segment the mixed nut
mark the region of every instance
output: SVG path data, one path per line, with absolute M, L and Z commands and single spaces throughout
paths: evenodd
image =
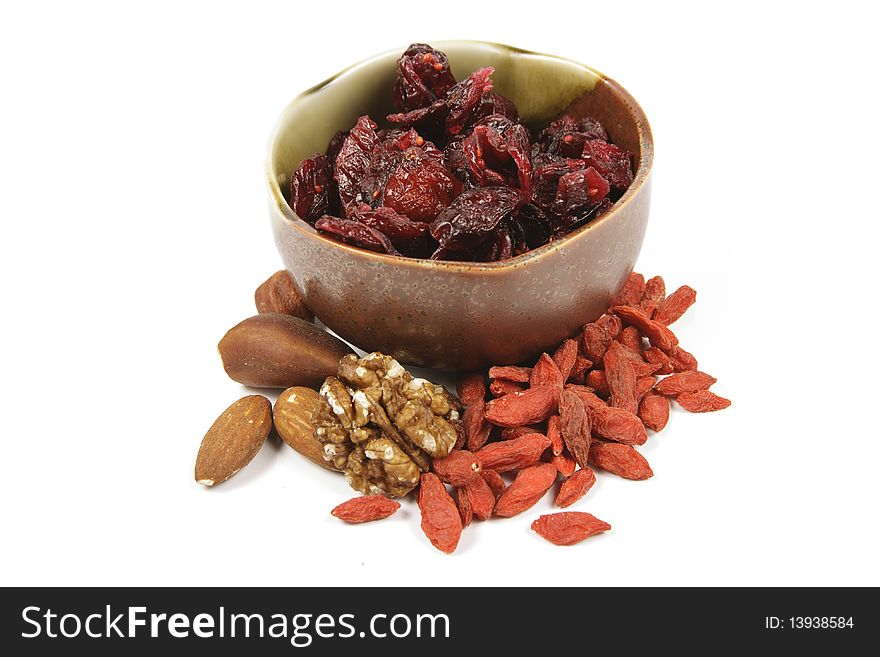
M 697 299 L 694 289 L 684 286 L 667 296 L 662 277 L 648 279 L 634 272 L 605 315 L 585 325 L 580 333 L 529 364 L 500 366 L 460 376 L 455 397 L 442 386 L 411 375 L 395 358 L 377 352 L 358 357 L 343 343 L 301 318 L 306 310 L 286 272 L 276 273 L 260 289 L 285 290 L 283 301 L 269 301 L 265 312 L 236 325 L 219 343 L 225 370 L 237 381 L 259 387 L 286 387 L 272 408 L 268 398 L 250 394 L 227 408 L 202 440 L 195 469 L 196 480 L 208 487 L 223 482 L 248 464 L 273 429 L 285 443 L 320 466 L 343 473 L 352 488 L 364 494 L 332 509 L 333 515 L 352 524 L 387 518 L 401 506 L 394 499 L 417 491 L 423 531 L 436 548 L 452 553 L 464 528 L 474 520 L 515 516 L 531 508 L 556 484 L 555 505 L 567 509 L 585 496 L 596 482 L 595 468 L 633 481 L 653 477 L 652 468 L 636 448 L 668 424 L 671 399 L 690 412 L 718 411 L 731 403 L 709 390 L 717 379 L 698 370 L 696 359 L 682 348 L 669 326 Z M 538 517 L 531 529 L 553 544 L 570 545 L 611 527 L 588 513 L 567 511 Z M 273 298 L 257 292 L 256 300 Z M 275 312 L 284 309 L 300 317 Z
M 695 357 L 683 349 L 669 327 L 695 302 L 696 292 L 686 285 L 667 295 L 664 279 L 633 273 L 603 316 L 585 324 L 582 331 L 530 362 L 460 375 L 455 396 L 438 384 L 412 376 L 394 357 L 376 352 L 362 356 L 318 326 L 288 272 L 278 271 L 257 288 L 254 298 L 258 313 L 227 331 L 218 346 L 224 368 L 232 379 L 247 386 L 283 389 L 274 405 L 262 395 L 247 395 L 225 410 L 203 438 L 195 466 L 195 480 L 208 487 L 224 482 L 252 460 L 273 429 L 286 444 L 316 464 L 343 474 L 351 487 L 362 494 L 335 507 L 331 514 L 351 524 L 386 519 L 401 506 L 394 498 L 416 495 L 424 534 L 439 551 L 454 552 L 464 528 L 476 520 L 520 515 L 555 488 L 555 505 L 566 510 L 580 501 L 596 483 L 596 469 L 632 480 L 650 479 L 654 472 L 637 448 L 668 424 L 671 399 L 690 412 L 718 411 L 731 403 L 709 390 L 716 378 L 698 370 Z M 510 258 L 563 236 L 605 212 L 633 183 L 633 155 L 610 141 L 604 126 L 592 117 L 564 115 L 534 134 L 520 119 L 514 103 L 492 90 L 492 68 L 483 68 L 457 82 L 445 54 L 423 44 L 412 44 L 398 60 L 393 96 L 396 110 L 381 129 L 369 116 L 361 116 L 351 130 L 335 134 L 325 152 L 303 160 L 291 177 L 288 202 L 297 215 L 320 231 L 348 244 L 389 254 L 447 260 L 493 261 Z M 550 543 L 567 546 L 611 529 L 609 524 L 587 513 L 569 510 L 537 517 L 531 528 Z

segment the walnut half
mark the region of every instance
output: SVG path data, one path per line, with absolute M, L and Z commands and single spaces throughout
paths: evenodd
M 418 484 L 420 474 L 430 469 L 430 457 L 442 458 L 448 454 L 458 439 L 459 402 L 441 386 L 412 376 L 394 359 L 379 353 L 371 353 L 361 359 L 351 353 L 340 360 L 336 377 L 328 377 L 319 391 L 326 404 L 318 414 L 315 436 L 324 445 L 324 458 L 345 473 L 352 487 L 364 493 L 380 493 L 392 496 L 404 496 Z

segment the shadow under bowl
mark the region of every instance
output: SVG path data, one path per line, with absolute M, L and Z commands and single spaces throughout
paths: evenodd
M 552 348 L 603 313 L 634 267 L 648 222 L 653 143 L 648 122 L 637 102 L 617 83 L 585 65 L 559 58 L 486 42 L 450 41 L 431 44 L 448 55 L 454 74 L 459 81 L 481 66 L 495 66 L 494 89 L 515 102 L 524 121 L 534 130 L 565 112 L 600 119 L 612 141 L 637 155 L 634 183 L 606 214 L 561 239 L 510 260 L 490 263 L 435 261 L 385 255 L 342 244 L 324 236 L 296 216 L 282 195 L 301 160 L 323 150 L 336 131 L 349 129 L 361 114 L 379 119 L 392 111 L 391 94 L 401 49 L 382 54 L 351 67 L 295 98 L 283 111 L 272 134 L 266 166 L 271 224 L 281 258 L 309 307 L 326 326 L 358 348 L 390 354 L 407 365 L 467 371 L 490 365 L 520 362 Z

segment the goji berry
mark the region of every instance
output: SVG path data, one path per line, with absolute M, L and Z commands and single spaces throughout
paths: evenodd
M 643 275 L 633 271 L 618 294 L 612 302 L 612 306 L 621 305 L 635 305 L 641 302 L 645 288 L 645 280 Z
M 591 536 L 610 530 L 612 526 L 588 513 L 580 512 L 560 512 L 553 514 L 542 515 L 532 523 L 531 527 L 534 531 L 547 540 L 557 545 L 572 545 L 580 542 Z
M 548 420 L 546 434 L 550 442 L 552 453 L 555 457 L 562 453 L 564 447 L 564 443 L 561 432 L 560 419 L 559 415 L 554 415 Z
M 487 403 L 485 414 L 486 418 L 494 424 L 504 427 L 512 427 L 543 422 L 558 410 L 559 390 L 554 386 L 540 386 L 519 392 L 512 393 L 492 400 Z
M 644 292 L 639 305 L 647 317 L 651 318 L 656 310 L 665 300 L 666 294 L 665 281 L 661 276 L 656 276 L 646 281 Z
M 653 376 L 644 376 L 637 379 L 636 384 L 636 397 L 639 401 L 655 386 L 657 379 Z
M 647 363 L 641 354 L 627 347 L 623 349 L 620 349 L 618 355 L 625 358 L 629 361 L 633 368 L 635 374 L 637 378 L 653 375 L 661 366 L 648 362 Z
M 633 326 L 628 326 L 623 328 L 620 334 L 617 338 L 618 341 L 636 354 L 641 354 L 642 344 L 642 336 L 637 327 Z
M 667 326 L 645 316 L 641 309 L 634 306 L 623 305 L 612 308 L 613 312 L 631 325 L 636 326 L 652 345 L 657 347 L 668 353 L 672 349 L 678 344 L 678 339 Z
M 571 477 L 577 468 L 577 463 L 567 452 L 552 457 L 550 463 L 556 467 L 558 473 L 565 478 Z
M 495 379 L 489 384 L 489 389 L 494 398 L 501 397 L 508 394 L 521 391 L 525 389 L 524 384 L 504 379 Z
M 448 493 L 444 484 L 434 473 L 422 473 L 418 499 L 418 503 L 421 513 L 421 528 L 432 544 L 438 549 L 447 553 L 453 552 L 457 546 L 462 530 L 462 521 L 458 507 Z
M 591 370 L 586 378 L 587 385 L 600 395 L 608 396 L 610 393 L 606 374 L 604 370 Z
M 564 443 L 570 453 L 579 466 L 586 467 L 590 448 L 591 436 L 590 416 L 584 404 L 576 393 L 570 390 L 563 390 L 559 406 L 560 428 Z
M 668 421 L 670 413 L 670 403 L 668 398 L 650 390 L 640 402 L 638 415 L 644 426 L 658 432 L 662 430 L 666 425 Z
M 593 365 L 592 361 L 578 354 L 576 358 L 575 362 L 567 379 L 567 381 L 575 381 L 582 380 L 583 376 Z
M 592 469 L 588 468 L 581 468 L 575 472 L 567 479 L 563 481 L 557 494 L 555 502 L 557 506 L 565 508 L 569 506 L 585 496 L 594 484 L 596 480 L 596 476 Z
M 453 449 L 462 449 L 465 445 L 466 439 L 466 435 L 463 420 L 463 418 L 456 420 L 449 420 L 450 423 L 456 431 L 456 440 Z
M 433 459 L 432 469 L 440 478 L 444 482 L 457 487 L 463 486 L 477 477 L 481 469 L 480 459 L 471 452 L 464 450 L 456 450 L 449 453 L 446 457 Z
M 510 440 L 534 433 L 545 434 L 545 429 L 540 425 L 525 425 L 518 427 L 507 427 L 500 430 L 502 440 Z
M 459 398 L 463 405 L 467 407 L 481 400 L 485 400 L 487 388 L 484 376 L 481 372 L 474 372 L 465 374 L 459 377 L 456 384 L 457 392 Z
M 564 383 L 564 378 L 559 368 L 551 357 L 547 353 L 543 353 L 533 368 L 530 377 L 530 387 L 537 387 L 546 385 L 562 387 Z
M 553 355 L 553 359 L 561 373 L 564 382 L 567 382 L 572 375 L 578 359 L 578 341 L 571 339 L 567 339 L 556 350 Z M 579 373 L 584 371 L 583 369 Z
M 471 500 L 464 488 L 457 488 L 455 499 L 462 525 L 463 529 L 464 528 L 470 525 L 473 519 L 474 512 Z
M 557 470 L 552 464 L 543 463 L 522 469 L 513 482 L 498 499 L 495 505 L 495 514 L 502 517 L 510 517 L 518 514 L 532 507 L 546 493 L 556 480 Z
M 671 324 L 681 317 L 684 313 L 696 300 L 696 291 L 685 284 L 672 293 L 659 305 L 654 314 L 654 320 L 664 325 Z
M 575 384 L 568 384 L 565 389 L 575 392 L 581 399 L 584 403 L 586 407 L 592 410 L 597 407 L 607 407 L 607 403 L 594 392 L 592 388 Z
M 653 473 L 646 459 L 631 446 L 619 443 L 594 441 L 591 445 L 589 459 L 590 464 L 627 479 L 642 480 L 652 477 Z
M 595 322 L 585 324 L 581 338 L 581 350 L 584 356 L 591 360 L 596 365 L 601 362 L 608 347 L 621 330 L 620 319 L 612 315 L 605 315 Z
M 605 357 L 605 373 L 610 394 L 610 403 L 612 407 L 624 408 L 633 414 L 637 412 L 636 379 L 636 374 L 632 364 L 624 352 L 628 351 L 623 345 L 615 341 L 610 345 Z
M 465 492 L 469 499 L 474 516 L 481 520 L 486 520 L 491 517 L 496 502 L 496 498 L 491 488 L 485 480 L 481 477 L 476 477 L 465 485 L 462 490 Z
M 692 354 L 677 346 L 672 349 L 665 352 L 672 363 L 672 368 L 674 372 L 681 372 L 698 369 L 698 364 L 696 359 Z
M 623 327 L 621 319 L 617 316 L 613 314 L 606 314 L 597 319 L 595 323 L 601 328 L 613 339 L 618 337 Z
M 663 395 L 673 397 L 683 393 L 705 390 L 712 386 L 717 380 L 717 379 L 705 373 L 695 370 L 687 371 L 673 374 L 665 378 L 656 384 L 655 388 L 657 392 Z
M 489 444 L 476 452 L 483 468 L 494 470 L 499 473 L 511 471 L 532 465 L 540 460 L 542 454 L 550 445 L 548 438 L 544 434 L 533 433 L 519 438 Z
M 647 434 L 640 418 L 625 409 L 610 407 L 604 404 L 589 408 L 593 434 L 602 438 L 629 445 L 643 445 L 647 440 Z
M 493 426 L 485 419 L 486 402 L 482 399 L 478 399 L 465 409 L 462 419 L 468 449 L 474 451 L 483 446 L 487 441 Z
M 531 368 L 518 366 L 497 366 L 489 368 L 489 379 L 502 379 L 522 383 L 529 383 L 531 375 Z
M 395 513 L 400 507 L 399 503 L 382 495 L 368 495 L 353 498 L 337 506 L 331 511 L 332 515 L 348 523 L 355 524 L 383 519 Z
M 643 356 L 647 362 L 659 366 L 655 374 L 665 375 L 674 372 L 675 365 L 670 357 L 661 350 L 655 347 L 650 347 L 644 350 Z
M 698 390 L 700 391 L 682 393 L 675 398 L 677 403 L 685 410 L 691 412 L 708 412 L 721 410 L 730 406 L 732 401 L 719 396 L 708 390 Z
M 480 474 L 491 490 L 496 499 L 504 492 L 507 486 L 504 480 L 498 472 L 494 470 L 483 469 Z

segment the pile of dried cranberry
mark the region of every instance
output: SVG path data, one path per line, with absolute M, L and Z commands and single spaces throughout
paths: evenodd
M 481 68 L 459 83 L 452 75 L 446 55 L 424 44 L 413 44 L 400 56 L 393 103 L 401 112 L 387 116 L 389 127 L 380 129 L 370 117 L 362 116 L 350 131 L 336 133 L 324 154 L 305 159 L 291 178 L 290 204 L 297 215 L 323 232 L 349 244 L 384 253 L 439 260 L 501 261 L 548 243 L 604 213 L 632 182 L 632 154 L 608 141 L 607 132 L 597 120 L 563 115 L 534 136 L 519 118 L 515 104 L 492 90 L 492 68 Z

